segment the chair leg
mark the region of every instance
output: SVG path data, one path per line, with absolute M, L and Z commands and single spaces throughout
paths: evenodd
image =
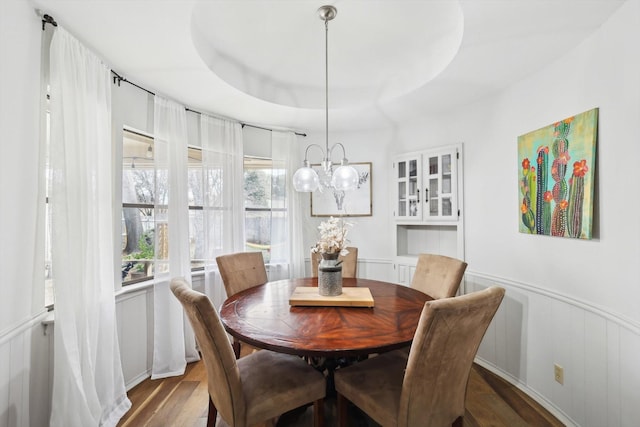
M 463 427 L 463 418 L 464 417 L 460 416 L 452 423 L 452 427 Z
M 217 409 L 212 401 L 210 396 L 209 402 L 209 406 L 207 422 L 207 427 L 215 427 L 217 416 Z
M 238 359 L 240 358 L 241 348 L 241 343 L 237 339 L 233 338 L 233 341 L 232 346 L 236 359 Z
M 313 405 L 314 417 L 314 427 L 324 427 L 324 402 L 323 398 L 318 400 L 314 401 Z
M 339 423 L 339 427 L 348 427 L 348 400 L 341 394 L 337 392 L 337 408 Z

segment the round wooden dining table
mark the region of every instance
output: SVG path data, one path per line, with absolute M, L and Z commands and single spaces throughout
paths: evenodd
M 330 306 L 290 306 L 289 299 L 297 286 L 317 287 L 317 277 L 275 281 L 247 289 L 227 299 L 220 308 L 220 317 L 227 332 L 237 339 L 255 347 L 302 356 L 335 358 L 359 356 L 383 352 L 403 347 L 411 343 L 425 302 L 431 300 L 430 296 L 411 288 L 386 282 L 357 278 L 343 278 L 343 287 L 355 286 L 369 288 L 374 300 L 374 307 Z

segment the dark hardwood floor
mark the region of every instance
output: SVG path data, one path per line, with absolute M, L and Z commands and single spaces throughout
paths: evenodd
M 184 376 L 157 380 L 147 379 L 129 391 L 128 394 L 133 406 L 117 426 L 121 427 L 161 426 L 166 427 L 206 427 L 208 402 L 207 379 L 204 365 L 201 361 L 188 365 Z M 563 426 L 557 419 L 519 389 L 483 368 L 474 364 L 469 381 L 466 403 L 466 413 L 463 425 L 469 427 L 507 426 L 512 427 L 523 426 L 548 427 Z M 284 415 L 278 421 L 277 427 L 291 427 L 312 426 L 311 407 Z M 353 426 L 372 427 L 379 426 L 354 408 L 351 413 L 354 419 Z M 335 427 L 335 405 L 330 401 L 325 404 L 325 427 Z M 222 419 L 218 418 L 217 426 L 227 426 Z

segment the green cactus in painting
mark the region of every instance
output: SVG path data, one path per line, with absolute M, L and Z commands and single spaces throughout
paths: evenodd
M 536 191 L 535 219 L 536 234 L 549 234 L 549 230 L 544 228 L 542 216 L 544 209 L 544 194 L 547 188 L 548 157 L 549 148 L 545 146 L 538 147 L 538 158 L 537 156 L 538 172 L 536 180 L 537 193 Z
M 552 153 L 554 160 L 552 164 L 551 173 L 553 179 L 555 183 L 552 189 L 552 195 L 556 205 L 553 212 L 551 223 L 551 235 L 556 236 L 564 236 L 566 229 L 566 210 L 567 203 L 566 199 L 567 191 L 567 184 L 565 178 L 568 161 L 570 160 L 569 149 L 569 142 L 567 138 L 573 118 L 572 117 L 554 124 L 554 141 L 552 145 Z
M 579 238 L 581 234 L 583 213 L 584 191 L 584 177 L 588 169 L 586 164 L 586 160 L 582 160 L 573 164 L 573 174 L 570 180 L 569 201 L 567 212 L 567 232 L 570 237 Z
M 525 158 L 522 162 L 522 178 L 520 182 L 520 187 L 523 197 L 521 205 L 522 222 L 529 232 L 533 233 L 535 226 L 535 216 L 531 204 L 532 192 L 535 196 L 535 168 L 531 167 L 529 159 Z

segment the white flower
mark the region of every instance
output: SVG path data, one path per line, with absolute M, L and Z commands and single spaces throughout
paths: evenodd
M 346 247 L 349 242 L 347 239 L 348 229 L 352 224 L 338 218 L 330 217 L 329 221 L 322 222 L 318 227 L 320 234 L 320 239 L 312 249 L 312 252 L 317 253 L 338 253 L 343 256 L 349 253 Z

